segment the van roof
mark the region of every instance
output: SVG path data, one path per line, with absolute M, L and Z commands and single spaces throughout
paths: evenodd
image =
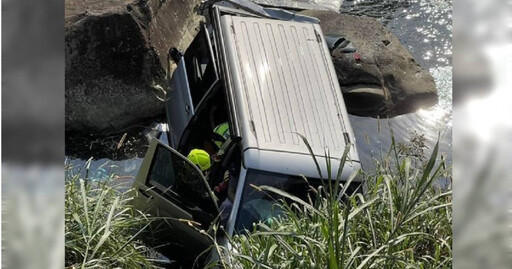
M 316 156 L 324 156 L 326 146 L 333 158 L 340 158 L 347 143 L 355 143 L 352 129 L 348 120 L 347 112 L 332 61 L 321 30 L 318 24 L 226 15 L 221 18 L 223 37 L 225 43 L 229 69 L 236 100 L 235 108 L 238 113 L 244 150 L 249 148 L 303 154 L 310 154 L 302 140 L 297 134 L 304 135 Z M 349 154 L 352 160 L 359 160 L 354 146 Z

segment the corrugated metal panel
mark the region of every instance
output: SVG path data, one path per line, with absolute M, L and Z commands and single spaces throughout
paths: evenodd
M 256 147 L 263 149 L 308 153 L 301 140 L 295 133 L 299 133 L 305 136 L 313 147 L 315 154 L 323 155 L 325 146 L 332 152 L 344 151 L 345 143 L 343 133 L 346 132 L 346 112 L 334 69 L 329 66 L 330 56 L 323 42 L 323 37 L 318 25 L 302 23 L 242 17 L 231 17 L 231 35 L 227 42 L 235 51 L 232 59 L 236 61 L 235 79 L 239 82 L 237 92 L 242 102 L 240 114 L 249 113 L 242 116 L 242 125 L 250 126 L 256 139 L 248 139 L 249 143 L 248 147 Z M 257 142 L 253 146 L 251 141 Z

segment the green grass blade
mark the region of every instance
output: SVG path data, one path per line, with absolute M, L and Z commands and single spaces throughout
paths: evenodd
M 84 180 L 80 179 L 80 186 L 81 196 L 83 205 L 83 211 L 86 219 L 87 233 L 89 237 L 91 234 L 91 230 L 89 218 L 88 213 L 88 203 L 87 196 L 85 188 Z
M 356 269 L 360 269 L 365 268 L 365 266 L 370 260 L 371 259 L 379 253 L 388 246 L 386 245 L 381 246 L 381 247 L 374 251 L 364 259 L 361 263 Z
M 391 230 L 394 230 L 395 224 L 394 211 L 393 200 L 393 196 L 391 192 L 391 180 L 392 180 L 388 175 L 384 175 L 384 180 L 388 194 L 388 198 L 390 217 L 390 224 Z
M 345 255 L 345 247 L 347 243 L 347 238 L 348 228 L 349 224 L 348 219 L 350 209 L 348 205 L 347 207 L 346 205 L 344 214 L 345 216 L 344 224 L 343 229 L 344 227 L 343 236 L 341 242 L 341 256 L 339 268 L 344 268 L 344 263 L 345 263 L 344 259 Z
M 348 219 L 353 219 L 359 212 L 363 210 L 367 207 L 374 203 L 380 198 L 376 197 L 375 197 L 371 200 L 370 200 L 359 206 L 355 209 L 349 214 Z
M 294 134 L 296 134 L 300 137 L 305 144 L 309 152 L 313 159 L 319 175 L 322 180 L 324 179 L 320 166 L 317 160 L 313 150 L 312 150 L 311 146 L 307 140 L 307 138 L 301 134 L 297 133 Z
M 325 218 L 325 215 L 321 212 L 306 202 L 301 199 L 282 190 L 269 186 L 260 186 L 256 188 L 258 188 L 264 191 L 269 191 L 276 194 L 289 199 L 303 206 L 307 209 Z

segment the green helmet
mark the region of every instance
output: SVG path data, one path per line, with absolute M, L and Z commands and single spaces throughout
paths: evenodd
M 193 163 L 199 167 L 201 171 L 205 171 L 211 167 L 210 156 L 206 151 L 199 149 L 194 149 L 192 150 L 191 150 L 187 157 Z
M 229 124 L 226 122 L 223 123 L 218 125 L 214 128 L 213 132 L 219 135 L 225 139 L 223 140 L 227 140 L 229 137 L 230 136 L 229 131 Z M 224 141 L 214 141 L 216 145 L 220 148 L 222 146 L 223 142 Z

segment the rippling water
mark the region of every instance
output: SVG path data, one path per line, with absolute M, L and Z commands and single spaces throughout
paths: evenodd
M 439 103 L 434 107 L 389 119 L 376 119 L 352 116 L 350 118 L 356 137 L 358 149 L 364 167 L 372 167 L 372 157 L 379 157 L 381 152 L 386 152 L 389 148 L 391 143 L 389 127 L 390 125 L 398 141 L 407 141 L 415 131 L 425 135 L 430 150 L 440 136 L 440 151 L 446 158 L 447 162 L 451 163 L 452 109 L 452 70 L 451 66 L 452 48 L 452 1 L 435 0 L 401 1 L 397 0 L 379 1 L 374 0 L 370 1 L 360 0 L 358 1 L 345 1 L 339 10 L 344 13 L 371 16 L 379 20 L 392 32 L 396 35 L 422 67 L 428 69 L 434 78 L 437 86 L 439 97 Z
M 438 87 L 439 103 L 434 107 L 389 119 L 377 119 L 354 116 L 349 116 L 356 136 L 358 150 L 364 167 L 368 168 L 372 167 L 372 157 L 379 157 L 381 153 L 387 151 L 391 143 L 389 127 L 390 125 L 398 141 L 407 141 L 414 131 L 424 134 L 431 149 L 440 134 L 440 150 L 445 156 L 447 161 L 451 164 L 452 107 L 452 70 L 451 66 L 452 46 L 452 0 L 423 0 L 411 1 L 389 0 L 357 0 L 355 1 L 346 1 L 341 5 L 340 12 L 350 14 L 365 15 L 377 18 L 381 22 L 400 39 L 421 66 L 429 70 L 433 76 Z M 90 167 L 95 174 L 89 176 L 96 178 L 101 178 L 112 173 L 120 175 L 122 179 L 133 180 L 142 161 L 145 147 L 140 146 L 141 150 L 120 156 L 104 156 L 91 162 Z M 81 167 L 85 164 L 85 159 L 91 156 L 98 156 L 91 145 L 92 150 L 83 152 L 79 154 L 70 154 L 78 157 L 68 157 L 66 162 L 76 168 Z

